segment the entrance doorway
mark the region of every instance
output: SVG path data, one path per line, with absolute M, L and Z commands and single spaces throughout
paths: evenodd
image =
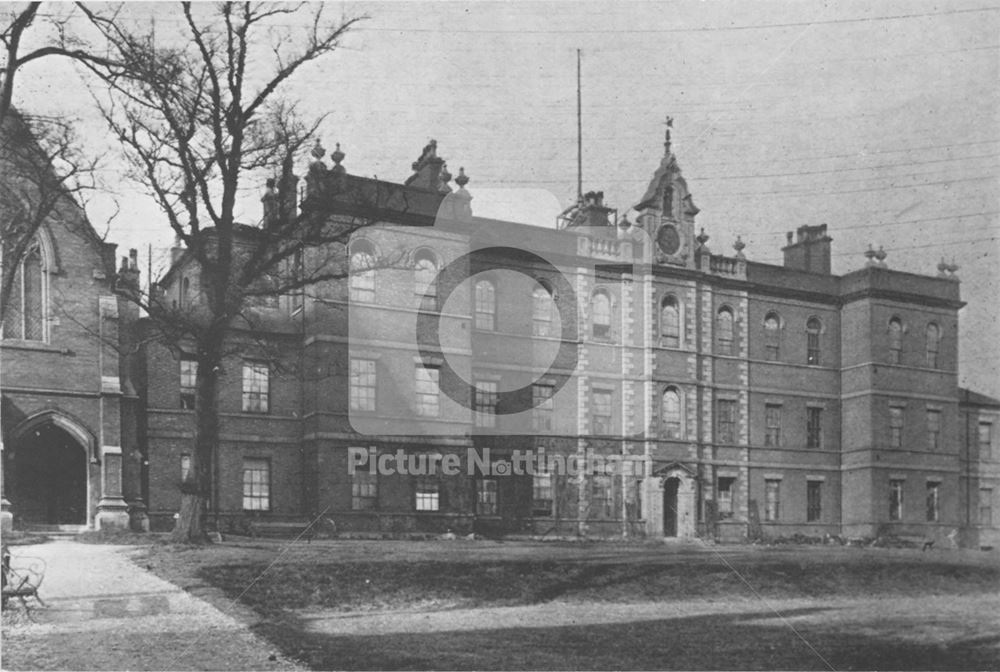
M 54 424 L 46 423 L 33 428 L 14 443 L 14 450 L 5 467 L 6 490 L 14 506 L 16 514 L 22 524 L 68 524 L 81 525 L 87 523 L 87 499 L 88 463 L 86 450 L 74 437 Z
M 680 479 L 676 477 L 672 477 L 665 480 L 664 484 L 663 521 L 663 532 L 665 537 L 676 537 L 678 534 L 678 492 L 680 484 Z

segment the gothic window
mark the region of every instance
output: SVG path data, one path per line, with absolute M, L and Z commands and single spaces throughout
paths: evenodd
M 3 338 L 41 341 L 45 341 L 45 325 L 44 321 L 45 309 L 44 278 L 45 265 L 41 248 L 37 242 L 31 245 L 15 272 L 5 319 L 3 325 Z

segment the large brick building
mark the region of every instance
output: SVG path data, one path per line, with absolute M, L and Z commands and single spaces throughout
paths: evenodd
M 562 535 L 742 538 L 749 536 L 914 534 L 972 545 L 1000 542 L 994 507 L 1000 484 L 999 402 L 957 387 L 959 282 L 947 265 L 934 277 L 893 271 L 880 250 L 843 277 L 831 274 L 831 244 L 825 224 L 790 232 L 782 266 L 750 262 L 739 239 L 731 255 L 715 253 L 695 226 L 696 208 L 668 142 L 664 157 L 635 206 L 622 214 L 605 205 L 601 193 L 586 194 L 552 229 L 475 217 L 464 173 L 453 180 L 433 144 L 427 145 L 404 184 L 346 175 L 338 151 L 329 170 L 318 157 L 307 174 L 301 216 L 318 220 L 369 221 L 344 249 L 304 250 L 304 267 L 338 255 L 350 275 L 252 305 L 259 330 L 233 333 L 220 389 L 221 439 L 214 463 L 209 515 L 223 531 L 244 529 L 250 520 L 306 521 L 322 514 L 344 532 L 397 533 L 436 531 Z M 137 521 L 147 509 L 153 530 L 171 526 L 192 446 L 195 363 L 185 352 L 136 335 L 137 350 L 118 375 L 125 391 L 136 388 L 134 460 L 125 460 L 123 491 Z M 180 250 L 160 289 L 180 306 L 200 301 L 198 267 Z M 6 372 L 66 365 L 46 362 L 12 364 L 4 341 L 4 446 L 12 445 Z M 418 468 L 430 462 L 453 467 L 429 473 Z M 96 280 L 88 291 L 100 296 L 108 287 Z M 119 277 L 134 282 L 129 263 Z
M 935 278 L 890 270 L 883 251 L 871 251 L 862 267 L 841 277 L 831 274 L 831 241 L 826 226 L 804 226 L 789 235 L 781 267 L 749 261 L 737 240 L 734 255 L 715 254 L 693 220 L 698 213 L 668 142 L 664 158 L 628 219 L 604 205 L 601 193 L 588 194 L 551 229 L 474 217 L 463 173 L 456 189 L 432 142 L 403 185 L 352 176 L 316 161 L 309 169 L 302 216 L 322 219 L 373 216 L 382 224 L 360 230 L 344 254 L 359 272 L 256 307 L 273 325 L 264 347 L 258 334 L 244 334 L 242 355 L 230 358 L 222 394 L 222 433 L 211 508 L 223 527 L 241 527 L 250 518 L 303 519 L 322 513 L 344 531 L 434 531 L 744 538 L 748 535 L 922 535 L 975 543 L 996 543 L 997 402 L 957 388 L 959 281 L 947 266 Z M 146 498 L 154 524 L 166 525 L 179 503 L 177 486 L 190 444 L 192 363 L 151 345 L 146 352 L 143 443 L 150 462 Z M 197 270 L 179 261 L 163 290 L 180 301 L 197 299 Z M 459 465 L 449 473 L 399 473 L 396 451 L 406 456 Z M 517 451 L 552 463 L 531 473 L 502 473 Z M 590 455 L 623 458 L 630 468 L 607 469 Z

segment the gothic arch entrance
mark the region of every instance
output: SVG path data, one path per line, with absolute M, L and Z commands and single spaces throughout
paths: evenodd
M 88 521 L 88 476 L 89 466 L 88 447 L 81 443 L 76 432 L 69 431 L 57 421 L 33 422 L 21 431 L 15 440 L 4 467 L 5 491 L 13 506 L 20 525 L 55 524 L 85 525 Z

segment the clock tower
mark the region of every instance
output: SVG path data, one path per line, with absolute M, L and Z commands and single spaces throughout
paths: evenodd
M 640 202 L 634 208 L 637 212 L 637 226 L 645 230 L 654 244 L 653 259 L 656 263 L 695 268 L 694 252 L 698 244 L 694 236 L 694 217 L 700 211 L 694 204 L 671 148 L 672 117 L 667 117 L 663 158 Z

